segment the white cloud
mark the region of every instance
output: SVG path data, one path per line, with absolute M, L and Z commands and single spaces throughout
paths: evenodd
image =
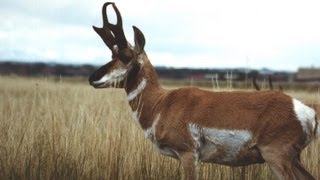
M 307 66 L 311 65 L 320 66 L 320 61 L 314 60 L 320 58 L 320 26 L 318 22 L 320 1 L 312 0 L 285 0 L 281 1 L 275 0 L 263 1 L 249 0 L 239 1 L 233 0 L 217 1 L 201 0 L 197 1 L 141 0 L 130 1 L 126 0 L 120 0 L 116 2 L 123 16 L 125 32 L 128 40 L 132 42 L 133 31 L 131 26 L 136 25 L 144 32 L 147 42 L 146 47 L 150 57 L 155 65 L 203 67 L 223 67 L 246 66 L 246 57 L 250 57 L 251 67 L 288 68 L 293 70 L 302 65 Z M 0 8 L 2 13 L 0 17 L 0 58 L 48 60 L 55 60 L 64 62 L 91 63 L 103 64 L 110 56 L 99 36 L 92 30 L 91 25 L 102 26 L 101 7 L 105 1 L 100 0 L 96 1 L 81 0 L 75 1 L 53 0 L 44 1 L 34 0 L 19 1 L 15 0 L 2 0 Z

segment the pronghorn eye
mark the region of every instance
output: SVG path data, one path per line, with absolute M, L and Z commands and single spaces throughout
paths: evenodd
M 133 59 L 135 55 L 133 51 L 129 49 L 123 49 L 125 50 L 121 50 L 119 53 L 119 57 L 122 62 L 126 64 L 127 63 L 128 63 Z

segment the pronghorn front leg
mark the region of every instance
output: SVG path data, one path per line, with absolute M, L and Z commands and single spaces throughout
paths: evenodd
M 183 168 L 184 174 L 184 179 L 187 180 L 197 180 L 199 175 L 198 166 L 198 160 L 196 154 L 193 152 L 180 152 L 179 154 L 179 158 L 181 162 Z

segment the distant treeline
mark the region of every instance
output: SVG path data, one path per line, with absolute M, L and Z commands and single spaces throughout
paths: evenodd
M 250 70 L 242 68 L 234 69 L 199 69 L 179 68 L 181 69 L 162 67 L 155 67 L 159 78 L 166 79 L 170 79 L 183 80 L 187 79 L 202 80 L 222 80 L 243 81 L 246 79 L 251 79 L 254 77 L 261 80 L 265 79 L 267 76 L 272 74 L 274 81 L 288 81 L 293 75 L 292 73 L 284 72 L 278 72 L 265 69 L 261 70 Z M 75 76 L 87 77 L 99 67 L 91 65 L 71 65 L 48 63 L 28 63 L 5 61 L 7 62 L 0 62 L 0 75 L 10 75 L 12 74 L 24 76 L 50 76 L 77 77 Z
M 10 75 L 12 74 L 24 76 L 87 76 L 96 69 L 96 67 L 91 65 L 70 65 L 42 63 L 33 63 L 11 62 L 0 62 L 0 74 L 3 75 Z

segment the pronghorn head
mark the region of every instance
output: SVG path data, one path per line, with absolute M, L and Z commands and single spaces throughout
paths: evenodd
M 145 54 L 144 49 L 145 39 L 143 34 L 137 27 L 133 26 L 134 34 L 134 38 L 135 46 L 133 47 L 128 43 L 124 34 L 121 15 L 114 3 L 107 2 L 103 6 L 102 10 L 103 24 L 103 28 L 98 28 L 93 25 L 93 28 L 99 35 L 107 46 L 112 52 L 112 60 L 91 74 L 89 78 L 89 83 L 96 88 L 116 87 L 123 88 L 130 72 L 134 69 L 140 68 L 143 63 L 143 58 Z M 112 5 L 112 6 L 115 11 L 117 19 L 117 23 L 113 24 L 109 23 L 106 11 L 108 5 Z

